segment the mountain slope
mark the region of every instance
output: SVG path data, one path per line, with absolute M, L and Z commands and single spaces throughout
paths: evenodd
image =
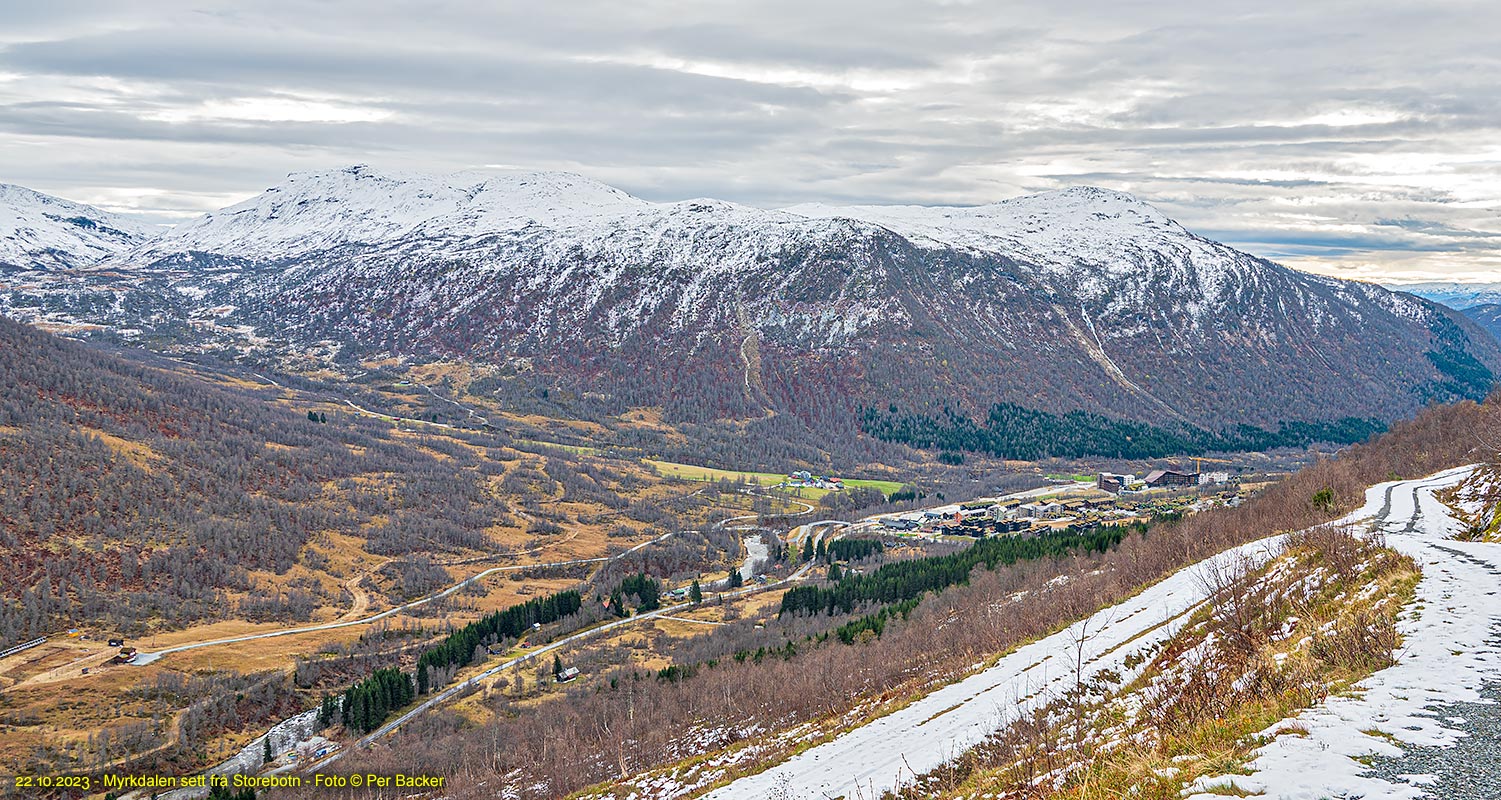
M 1490 333 L 1499 340 L 1501 340 L 1501 303 L 1488 303 L 1463 309 L 1464 314 Z
M 86 266 L 146 241 L 153 232 L 150 227 L 89 206 L 57 198 L 14 185 L 0 184 L 0 270 L 47 270 Z
M 638 406 L 662 406 L 671 420 L 690 422 L 789 414 L 825 432 L 852 433 L 859 407 L 907 418 L 984 418 L 996 409 L 1015 407 L 1201 427 L 1402 416 L 1433 400 L 1484 395 L 1501 365 L 1501 349 L 1459 313 L 1381 288 L 1301 274 L 1193 235 L 1145 203 L 1117 193 L 1081 188 L 971 209 L 799 207 L 773 212 L 710 200 L 652 204 L 580 176 L 558 173 L 397 175 L 358 167 L 299 175 L 242 204 L 203 218 L 101 264 L 100 271 L 10 295 L 13 312 L 33 321 L 102 324 L 173 346 L 232 347 L 270 358 L 309 353 L 348 364 L 372 358 L 467 359 L 503 366 L 511 384 L 607 414 Z
M 447 426 L 394 425 L 313 384 L 296 390 L 247 373 L 224 374 L 139 351 L 107 349 L 67 340 L 0 317 L 0 571 L 0 649 L 59 628 L 94 624 L 122 634 L 184 627 L 203 620 L 326 621 L 349 610 L 349 577 L 390 561 L 368 587 L 390 606 L 445 584 L 447 575 L 424 560 L 540 550 L 549 540 L 533 524 L 556 520 L 572 533 L 603 539 L 608 524 L 614 542 L 645 525 L 619 512 L 626 505 L 665 524 L 676 519 L 648 495 L 651 472 L 632 463 L 591 461 L 583 478 L 574 469 L 584 457 L 563 451 L 544 455 L 512 449 L 502 434 Z M 509 468 L 516 473 L 511 482 L 499 481 Z M 675 558 L 659 548 L 655 558 Z

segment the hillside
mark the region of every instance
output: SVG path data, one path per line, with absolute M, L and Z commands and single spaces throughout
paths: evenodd
M 1462 312 L 1497 339 L 1501 339 L 1501 303 L 1488 303 L 1466 308 Z
M 1047 426 L 1073 425 L 1085 450 L 1115 456 L 1124 437 L 1159 442 L 1154 454 L 1228 446 L 1300 445 L 1320 436 L 1349 442 L 1430 402 L 1484 396 L 1501 366 L 1501 347 L 1456 311 L 1376 287 L 1302 274 L 1192 235 L 1148 205 L 1121 193 L 1081 188 L 970 209 L 801 207 L 773 212 L 711 200 L 653 204 L 579 176 L 561 173 L 406 175 L 354 168 L 294 176 L 253 199 L 200 219 L 98 264 L 99 269 L 0 293 L 13 314 L 32 322 L 108 327 L 106 334 L 166 348 L 188 347 L 277 362 L 311 355 L 348 372 L 373 359 L 462 360 L 497 367 L 508 394 L 554 397 L 566 414 L 618 414 L 633 408 L 658 408 L 675 424 L 788 416 L 823 436 L 848 438 L 857 428 L 912 445 L 956 445 L 1019 458 L 1036 454 L 1022 445 Z M 990 422 L 1040 411 L 1083 413 L 1065 422 L 1043 417 L 1018 433 Z M 1258 426 L 1260 434 L 1215 438 L 1237 425 Z M 993 430 L 978 438 L 965 433 L 974 424 Z
M 452 578 L 439 563 L 559 547 L 565 557 L 598 556 L 676 521 L 673 511 L 656 503 L 662 488 L 650 470 L 621 461 L 609 465 L 560 451 L 544 455 L 518 450 L 501 434 L 386 421 L 319 393 L 296 391 L 255 378 L 220 375 L 146 354 L 100 350 L 0 318 L 0 592 L 0 646 L 70 626 L 132 634 L 233 618 L 256 622 L 326 620 L 362 603 L 373 609 L 447 584 Z M 373 573 L 365 602 L 350 594 L 363 573 Z
M 838 612 L 772 616 L 753 629 L 717 626 L 675 673 L 642 676 L 601 664 L 577 685 L 559 688 L 563 702 L 514 703 L 503 686 L 341 760 L 336 772 L 398 772 L 419 766 L 455 777 L 444 793 L 457 798 L 489 796 L 618 798 L 855 796 L 854 781 L 870 796 L 931 770 L 932 784 L 911 786 L 913 797 L 1023 796 L 1045 774 L 1063 784 L 1052 797 L 1081 796 L 1058 760 L 1073 758 L 1075 700 L 1108 701 L 1155 660 L 1204 666 L 1165 683 L 1132 708 L 1153 707 L 1163 714 L 1136 718 L 1131 710 L 1099 716 L 1101 746 L 1135 723 L 1131 745 L 1094 750 L 1109 768 L 1117 755 L 1154 797 L 1176 797 L 1194 775 L 1234 774 L 1268 738 L 1253 735 L 1290 712 L 1316 704 L 1347 681 L 1392 663 L 1392 639 L 1352 636 L 1351 613 L 1389 591 L 1382 631 L 1407 597 L 1378 573 L 1399 565 L 1376 543 L 1360 544 L 1338 528 L 1301 540 L 1326 542 L 1279 582 L 1250 592 L 1235 571 L 1263 563 L 1272 537 L 1343 518 L 1378 523 L 1393 547 L 1421 546 L 1439 591 L 1423 590 L 1423 663 L 1497 663 L 1493 650 L 1478 644 L 1490 636 L 1495 612 L 1478 613 L 1493 566 L 1444 549 L 1445 513 L 1430 495 L 1448 482 L 1418 477 L 1488 456 L 1472 433 L 1495 428 L 1501 407 L 1494 401 L 1431 407 L 1386 434 L 1318 462 L 1235 507 L 1210 510 L 1127 534 L 1118 544 L 1057 559 L 979 564 L 961 571 L 967 579 L 903 605 L 893 593 L 855 613 L 889 612 L 873 636 L 822 635 L 848 618 Z M 1202 642 L 1205 617 L 1222 622 L 1221 633 L 1247 635 L 1255 661 L 1231 660 Z M 1379 715 L 1362 726 L 1368 746 L 1414 737 Z M 1014 729 L 1020 740 L 985 741 L 1020 712 L 1061 703 L 1058 717 L 1023 717 Z M 817 585 L 822 593 L 849 594 L 866 579 L 845 577 Z M 1460 569 L 1471 583 L 1466 595 L 1440 603 Z M 1292 671 L 1238 680 L 1247 666 L 1275 670 L 1289 655 Z M 1235 587 L 1220 604 L 1199 604 L 1215 585 Z M 1472 646 L 1461 654 L 1441 645 L 1461 633 Z M 991 774 L 995 768 L 1036 766 L 1040 758 L 1052 764 L 1021 773 Z M 1318 591 L 1317 603 L 1296 603 L 1298 586 Z M 1161 719 L 1175 726 L 1161 744 L 1151 724 Z M 496 751 L 493 741 L 539 743 Z M 967 774 L 996 786 L 962 786 Z M 1339 634 L 1310 651 L 1306 646 L 1333 631 Z M 1217 569 L 1203 561 L 1228 550 Z M 571 652 L 567 663 L 588 663 L 582 653 Z M 1353 763 L 1343 750 L 1330 761 Z M 541 746 L 563 739 L 567 749 Z M 1410 697 L 1428 696 L 1415 684 Z
M 145 242 L 155 231 L 147 226 L 93 207 L 57 198 L 14 185 L 0 184 L 0 271 L 65 269 L 88 266 L 104 258 Z

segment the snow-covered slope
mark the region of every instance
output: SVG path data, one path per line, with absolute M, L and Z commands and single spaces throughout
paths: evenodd
M 1149 249 L 1184 247 L 1209 244 L 1194 237 L 1158 209 L 1126 193 L 1084 186 L 1010 199 L 988 205 L 963 207 L 895 205 L 883 206 L 838 206 L 806 204 L 789 207 L 785 211 L 813 218 L 845 218 L 872 221 L 916 240 L 1006 254 L 1058 269 L 1072 262 L 1094 264 L 1107 269 L 1129 254 Z M 1210 247 L 1197 247 L 1199 253 L 1210 253 Z
M 860 405 L 935 413 L 950 405 L 977 419 L 1000 403 L 1214 427 L 1242 422 L 1273 427 L 1283 420 L 1396 417 L 1435 399 L 1482 394 L 1501 365 L 1501 346 L 1457 313 L 1377 287 L 1306 275 L 1195 236 L 1145 202 L 1114 192 L 1082 187 L 973 208 L 890 207 L 761 209 L 707 199 L 655 204 L 573 173 L 516 171 L 435 175 L 388 173 L 361 166 L 292 176 L 257 197 L 194 221 L 105 261 L 97 277 L 0 295 L 24 319 L 151 331 L 204 346 L 255 348 L 275 357 L 316 352 L 327 358 L 462 358 L 517 367 L 535 383 L 601 398 L 608 408 L 671 404 L 691 419 L 795 413 L 806 419 L 847 420 Z
M 705 222 L 749 227 L 799 224 L 802 229 L 830 228 L 788 215 L 708 199 L 656 204 L 574 173 L 515 170 L 434 175 L 378 171 L 362 165 L 337 170 L 296 174 L 254 198 L 183 224 L 121 259 L 138 265 L 189 253 L 207 253 L 255 262 L 276 262 L 346 245 L 381 246 L 404 241 L 409 245 L 426 242 L 438 247 L 458 247 L 489 237 L 541 233 L 598 248 L 609 242 L 635 246 Z
M 1496 756 L 1493 700 L 1488 698 L 1501 680 L 1501 649 L 1496 646 L 1501 613 L 1494 599 L 1501 572 L 1501 548 L 1489 543 L 1454 541 L 1465 527 L 1437 493 L 1468 478 L 1473 468 L 1448 470 L 1425 479 L 1383 484 L 1368 490 L 1365 511 L 1372 532 L 1384 537 L 1387 544 L 1417 561 L 1423 572 L 1411 610 L 1402 623 L 1403 643 L 1396 664 L 1363 680 L 1350 692 L 1332 696 L 1313 708 L 1266 728 L 1260 735 L 1266 743 L 1240 774 L 1203 779 L 1187 793 L 1195 800 L 1212 800 L 1226 793 L 1212 788 L 1233 782 L 1244 795 L 1287 800 L 1317 800 L 1334 797 L 1421 800 L 1425 798 L 1493 797 L 1497 782 L 1488 766 Z
M 1453 717 L 1440 719 L 1427 707 L 1459 700 L 1478 701 L 1480 688 L 1501 678 L 1501 652 L 1493 644 L 1501 616 L 1491 598 L 1501 563 L 1494 546 L 1451 542 L 1458 525 L 1433 492 L 1466 478 L 1468 466 L 1421 479 L 1380 484 L 1367 490 L 1365 506 L 1333 525 L 1359 525 L 1386 536 L 1389 544 L 1418 558 L 1424 569 L 1417 607 L 1423 613 L 1407 623 L 1400 663 L 1363 681 L 1359 695 L 1333 698 L 1295 720 L 1309 733 L 1291 734 L 1276 724 L 1262 733 L 1269 741 L 1249 767 L 1258 773 L 1234 781 L 1255 795 L 1282 800 L 1315 800 L 1328 797 L 1420 798 L 1421 789 L 1370 777 L 1364 759 L 1371 754 L 1394 755 L 1415 744 L 1453 747 L 1467 721 Z M 1154 647 L 1169 638 L 1206 598 L 1204 575 L 1208 564 L 1261 563 L 1281 549 L 1285 534 L 1241 546 L 1177 573 L 1132 598 L 1001 658 L 996 664 L 860 727 L 803 751 L 759 773 L 736 779 L 701 796 L 706 800 L 748 800 L 769 797 L 879 797 L 958 757 L 993 733 L 1013 723 L 1052 698 L 1064 695 L 1075 677 L 1067 665 L 1080 658 L 1090 676 L 1108 668 L 1130 679 Z M 650 796 L 687 796 L 690 792 L 670 789 Z M 1195 794 L 1204 800 L 1222 793 Z
M 550 172 L 459 173 L 440 176 L 378 172 L 364 165 L 339 170 L 296 174 L 254 198 L 183 224 L 130 255 L 137 263 L 178 253 L 203 252 L 261 261 L 279 260 L 346 244 L 382 244 L 410 236 L 463 237 L 518 230 L 537 224 L 570 229 L 597 227 L 602 219 L 615 219 L 641 210 L 648 204 L 621 191 L 574 174 Z
M 70 268 L 88 265 L 141 243 L 155 232 L 151 227 L 92 207 L 50 196 L 19 186 L 0 184 L 0 267 L 26 270 Z
M 876 223 L 917 242 L 940 248 L 959 248 L 1006 256 L 1036 266 L 1084 300 L 1105 301 L 1108 307 L 1129 312 L 1153 301 L 1154 290 L 1168 289 L 1157 300 L 1181 299 L 1193 325 L 1206 323 L 1205 317 L 1225 312 L 1237 295 L 1260 289 L 1279 267 L 1229 247 L 1192 234 L 1155 207 L 1123 192 L 1082 186 L 970 207 L 797 205 L 784 210 L 812 218 L 842 218 Z M 1407 314 L 1419 314 L 1419 304 L 1397 298 Z M 1330 281 L 1330 287 L 1349 286 L 1342 281 Z

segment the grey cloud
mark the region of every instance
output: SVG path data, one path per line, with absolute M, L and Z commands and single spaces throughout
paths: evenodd
M 1274 0 L 1227 0 L 1209 13 L 1147 0 L 1084 3 L 807 0 L 517 4 L 458 0 L 434 4 L 211 0 L 114 3 L 68 0 L 8 9 L 0 40 L 0 179 L 84 200 L 106 200 L 161 220 L 255 193 L 289 172 L 365 161 L 397 168 L 447 170 L 496 163 L 580 170 L 652 199 L 710 196 L 769 206 L 805 201 L 981 203 L 1074 183 L 1095 183 L 1136 192 L 1196 230 L 1256 252 L 1327 272 L 1485 268 L 1494 251 L 1500 190 L 1493 144 L 1501 133 L 1501 61 L 1492 55 L 1501 9 L 1485 4 L 1414 5 L 1396 0 L 1334 5 Z M 349 122 L 235 119 L 197 113 L 209 105 L 271 98 L 340 105 L 388 116 Z

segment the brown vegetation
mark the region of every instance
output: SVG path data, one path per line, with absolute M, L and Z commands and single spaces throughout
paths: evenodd
M 881 638 L 857 647 L 807 641 L 795 620 L 768 625 L 764 634 L 788 642 L 781 653 L 758 664 L 724 659 L 686 680 L 663 684 L 630 671 L 579 689 L 569 702 L 548 704 L 472 729 L 440 714 L 419 722 L 387 746 L 347 759 L 341 770 L 373 771 L 425 768 L 453 776 L 451 796 L 494 796 L 504 784 L 522 797 L 553 797 L 737 744 L 753 728 L 762 747 L 755 760 L 760 766 L 777 761 L 793 744 L 766 750 L 775 733 L 809 721 L 822 721 L 826 729 L 850 724 L 962 674 L 975 664 L 1126 596 L 1146 584 L 1233 545 L 1327 521 L 1359 504 L 1368 485 L 1394 478 L 1426 474 L 1473 459 L 1477 443 L 1471 432 L 1499 413 L 1494 401 L 1432 408 L 1377 439 L 1310 466 L 1238 508 L 1203 513 L 1130 538 L 1108 553 L 1016 565 L 974 575 L 970 584 L 927 598 L 904 624 L 892 624 Z M 1063 585 L 1047 584 L 1058 573 L 1073 576 Z M 1329 502 L 1315 502 L 1321 491 Z
M 983 796 L 1044 800 L 1129 796 L 1150 800 L 1176 800 L 1190 781 L 1237 773 L 1257 743 L 1255 734 L 1392 663 L 1400 641 L 1395 622 L 1418 580 L 1417 566 L 1376 539 L 1360 540 L 1343 528 L 1323 527 L 1290 536 L 1284 554 L 1265 568 L 1241 563 L 1210 572 L 1205 580 L 1214 604 L 1196 614 L 1172 639 L 1127 659 L 1128 668 L 1145 665 L 1134 679 L 1102 672 L 944 767 L 920 778 L 897 795 L 903 799 Z M 1239 794 L 1232 779 L 1217 784 L 1228 794 Z

